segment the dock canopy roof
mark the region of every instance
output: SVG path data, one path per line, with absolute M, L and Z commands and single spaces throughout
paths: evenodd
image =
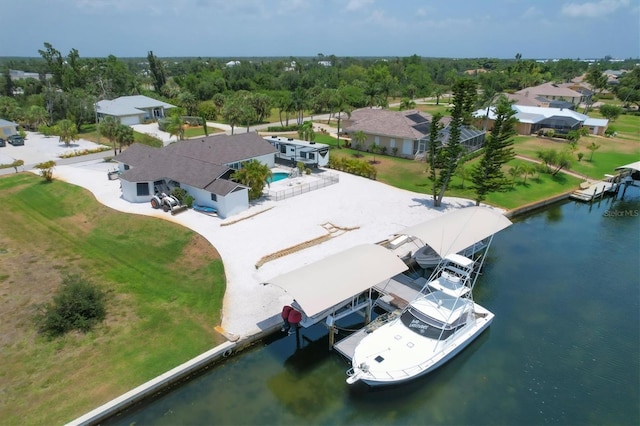
M 619 170 L 630 169 L 637 171 L 640 171 L 640 161 L 639 161 L 632 163 L 622 166 L 616 168 L 615 170 Z
M 279 276 L 269 281 L 269 283 L 280 287 L 293 297 L 307 316 L 311 317 L 365 291 L 374 286 L 408 269 L 404 262 L 391 251 L 379 245 L 370 244 L 356 246 L 285 274 Z
M 498 211 L 485 207 L 478 207 L 474 206 L 455 210 L 446 213 L 434 219 L 406 228 L 398 233 L 419 238 L 424 243 L 433 248 L 440 257 L 459 252 L 511 225 L 511 221 Z

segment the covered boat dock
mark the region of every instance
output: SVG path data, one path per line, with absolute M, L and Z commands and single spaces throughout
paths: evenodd
M 501 230 L 511 225 L 511 221 L 499 211 L 486 207 L 474 206 L 451 211 L 433 219 L 414 226 L 408 227 L 398 233 L 401 234 L 416 237 L 429 246 L 442 258 L 449 254 L 455 254 L 477 243 L 490 237 Z
M 365 317 L 369 319 L 372 306 L 372 288 L 407 270 L 407 265 L 392 252 L 376 244 L 365 244 L 356 246 L 272 279 L 269 283 L 281 288 L 294 298 L 292 306 L 302 313 L 301 327 L 308 327 L 324 320 L 330 328 L 336 320 L 365 309 Z

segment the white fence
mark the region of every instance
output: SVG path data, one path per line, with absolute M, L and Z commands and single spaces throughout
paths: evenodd
M 276 189 L 272 189 L 266 188 L 265 193 L 266 197 L 275 201 L 279 201 L 313 191 L 339 182 L 339 175 L 328 172 L 324 172 L 320 173 L 296 178 L 287 179 L 286 186 L 279 187 Z

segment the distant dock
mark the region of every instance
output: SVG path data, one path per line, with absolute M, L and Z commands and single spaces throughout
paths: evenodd
M 604 180 L 581 185 L 581 189 L 574 191 L 570 196 L 571 198 L 582 201 L 589 202 L 600 197 L 603 197 L 605 193 L 612 193 L 616 191 L 618 186 L 617 181 L 616 183 L 613 175 L 610 180 Z

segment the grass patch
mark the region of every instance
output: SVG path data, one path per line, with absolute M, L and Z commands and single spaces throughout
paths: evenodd
M 0 408 L 6 424 L 60 424 L 71 420 L 146 381 L 224 341 L 213 329 L 219 322 L 225 283 L 223 265 L 215 249 L 201 236 L 180 226 L 162 220 L 120 213 L 101 205 L 84 189 L 58 181 L 44 185 L 41 178 L 27 173 L 0 178 L 0 195 L 4 201 L 3 226 L 0 244 L 4 251 L 0 274 L 6 300 L 1 307 L 0 340 L 3 356 L 0 372 L 2 378 Z M 32 305 L 48 301 L 61 282 L 63 274 L 80 272 L 108 293 L 107 319 L 88 334 L 70 333 L 59 339 L 49 340 L 36 334 L 32 319 Z
M 614 137 L 610 138 L 595 136 L 580 137 L 577 150 L 574 155 L 574 160 L 571 166 L 571 170 L 593 179 L 601 179 L 604 174 L 613 174 L 616 167 L 636 161 L 640 158 L 640 142 L 639 138 Z M 566 140 L 519 136 L 515 139 L 515 150 L 517 154 L 536 159 L 538 151 L 546 149 L 565 150 L 570 146 Z M 594 143 L 601 146 L 593 153 L 593 157 L 591 162 L 591 151 L 586 147 Z M 578 151 L 584 154 L 583 160 L 578 161 L 577 155 Z M 640 118 L 636 117 L 636 121 L 640 122 Z

